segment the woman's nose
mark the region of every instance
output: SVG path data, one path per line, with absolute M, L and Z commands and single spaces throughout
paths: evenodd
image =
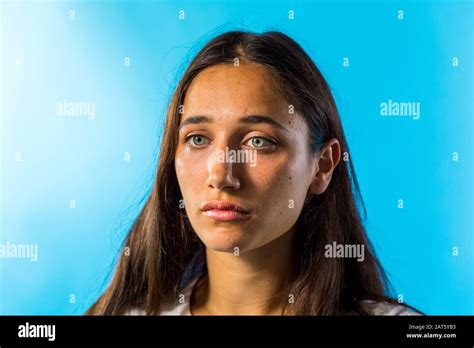
M 236 190 L 240 188 L 240 182 L 233 172 L 235 168 L 233 162 L 227 160 L 226 151 L 227 147 L 224 148 L 220 147 L 209 157 L 207 164 L 208 173 L 208 177 L 205 183 L 210 187 L 221 190 L 227 187 Z

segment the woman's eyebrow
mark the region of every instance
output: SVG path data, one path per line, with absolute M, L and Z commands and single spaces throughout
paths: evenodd
M 277 129 L 285 131 L 289 130 L 279 123 L 275 121 L 272 117 L 263 115 L 250 115 L 245 117 L 244 117 L 239 120 L 241 123 L 256 124 L 262 123 L 266 123 Z
M 256 124 L 265 123 L 270 125 L 273 127 L 287 132 L 289 130 L 283 126 L 279 123 L 275 121 L 272 117 L 263 115 L 249 115 L 239 119 L 240 123 L 252 124 Z M 212 123 L 212 118 L 205 116 L 192 116 L 187 118 L 183 121 L 179 127 L 179 130 L 185 126 L 189 124 Z
M 206 116 L 192 116 L 187 118 L 180 124 L 178 131 L 182 129 L 185 126 L 189 124 L 212 123 L 212 119 Z

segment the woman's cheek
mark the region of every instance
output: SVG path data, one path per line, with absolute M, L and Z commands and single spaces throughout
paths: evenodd
M 192 201 L 193 195 L 193 190 L 197 187 L 195 182 L 196 178 L 193 172 L 198 169 L 192 165 L 192 160 L 187 156 L 182 154 L 177 156 L 175 160 L 175 168 L 179 186 L 186 206 L 188 201 Z
M 258 185 L 257 187 L 263 188 L 266 190 L 280 190 L 284 184 L 284 180 L 281 180 L 287 175 L 289 168 L 288 161 L 288 157 L 285 153 L 277 156 L 271 156 L 261 155 L 257 157 L 257 164 L 251 171 L 253 174 L 254 180 Z
M 275 158 L 271 161 L 265 162 L 261 161 L 262 166 L 259 169 L 259 173 L 255 172 L 256 187 L 260 197 L 260 201 L 267 202 L 270 214 L 276 214 L 278 219 L 282 219 L 288 218 L 292 219 L 299 214 L 298 211 L 301 210 L 305 197 L 305 188 L 306 178 L 302 175 L 300 166 L 291 161 L 291 156 L 287 155 L 280 158 Z

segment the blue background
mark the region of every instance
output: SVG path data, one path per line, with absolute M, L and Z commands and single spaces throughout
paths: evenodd
M 469 1 L 356 1 L 272 1 L 256 3 L 252 1 L 64 2 L 3 2 L 1 7 L 1 148 L 0 243 L 38 244 L 39 260 L 0 258 L 0 314 L 82 314 L 105 288 L 121 243 L 149 191 L 154 174 L 164 115 L 169 97 L 189 59 L 208 40 L 218 33 L 231 29 L 264 30 L 274 29 L 283 31 L 299 42 L 315 61 L 330 84 L 338 105 L 368 213 L 367 231 L 398 295 L 403 294 L 404 300 L 428 314 L 474 314 L 473 213 L 473 3 Z M 380 116 L 380 103 L 389 100 L 421 103 L 421 118 Z M 57 116 L 55 104 L 64 100 L 95 102 L 96 118 Z M 459 67 L 452 67 L 452 57 L 459 57 Z M 404 20 L 397 19 L 398 10 L 404 10 Z M 185 10 L 185 20 L 179 20 L 179 10 Z M 349 67 L 343 67 L 343 57 L 349 57 Z M 397 208 L 399 198 L 404 200 L 404 209 Z M 288 10 L 294 10 L 294 20 L 288 18 Z M 130 57 L 130 67 L 123 65 L 126 57 Z M 459 153 L 459 161 L 453 161 L 453 152 Z M 69 207 L 70 200 L 76 200 L 75 209 Z M 453 255 L 453 247 L 459 248 L 458 256 Z M 130 154 L 130 161 L 123 160 L 126 152 Z M 21 161 L 16 160 L 16 153 L 21 153 Z

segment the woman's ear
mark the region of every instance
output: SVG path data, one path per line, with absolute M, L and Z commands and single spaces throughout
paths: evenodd
M 316 164 L 316 171 L 309 189 L 309 192 L 313 194 L 322 194 L 327 188 L 332 178 L 332 174 L 334 170 L 338 164 L 341 156 L 341 152 L 340 145 L 337 139 L 333 138 L 325 143 L 319 155 L 315 158 Z

